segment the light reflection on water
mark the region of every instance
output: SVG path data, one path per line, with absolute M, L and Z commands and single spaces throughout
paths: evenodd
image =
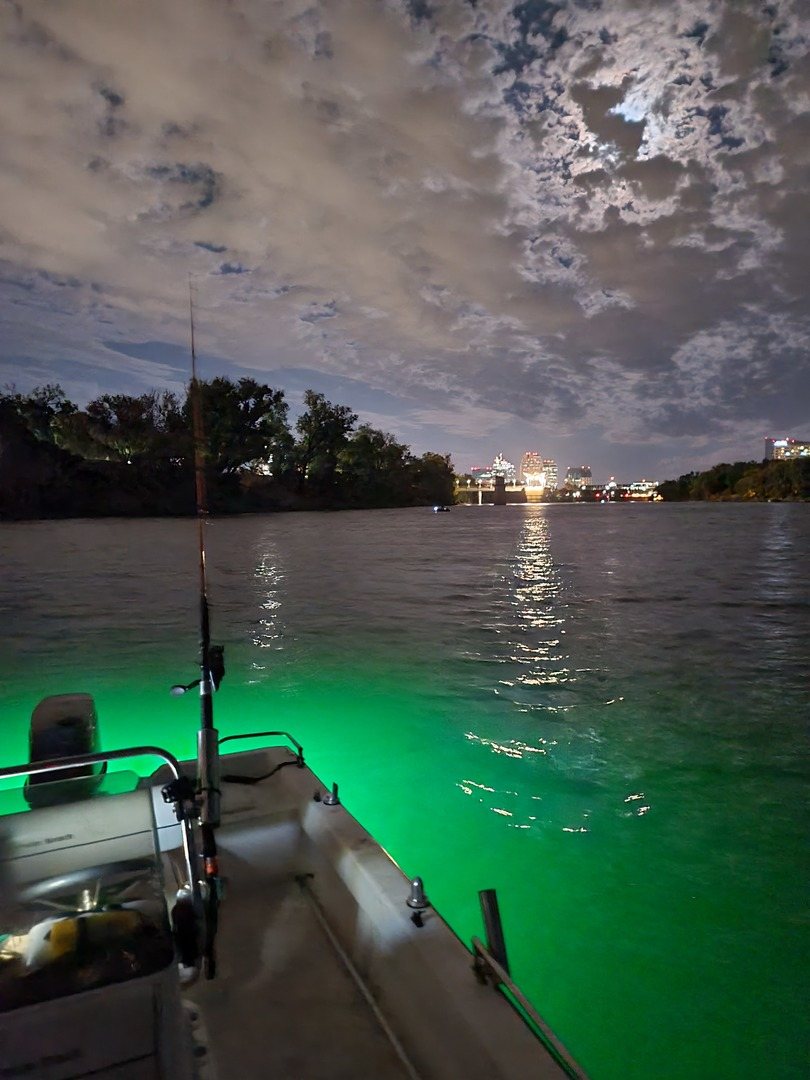
M 259 555 L 255 571 L 255 577 L 258 588 L 258 615 L 252 643 L 256 647 L 262 649 L 272 648 L 281 649 L 282 630 L 280 618 L 282 613 L 282 602 L 279 595 L 283 586 L 284 576 L 279 566 L 279 556 L 274 552 L 265 550 Z M 256 669 L 265 667 L 254 660 L 253 665 Z
M 408 872 L 418 873 L 462 937 L 481 932 L 476 890 L 497 885 L 516 976 L 594 1077 L 774 1078 L 802 1076 L 801 866 L 806 865 L 802 806 L 810 666 L 808 659 L 810 519 L 806 506 L 460 507 L 447 516 L 415 511 L 244 518 L 213 522 L 207 534 L 215 638 L 227 644 L 228 675 L 217 701 L 217 722 L 225 734 L 261 720 L 297 734 L 324 780 L 339 779 L 346 801 Z M 167 698 L 167 686 L 193 673 L 196 655 L 194 534 L 190 522 L 48 522 L 0 527 L 4 574 L 0 577 L 3 755 L 24 755 L 26 718 L 40 696 L 70 689 L 94 692 L 107 745 L 151 740 L 188 754 L 193 746 L 194 704 Z

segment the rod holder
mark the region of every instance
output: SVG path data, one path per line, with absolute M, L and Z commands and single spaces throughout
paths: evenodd
M 409 894 L 406 902 L 409 907 L 415 911 L 420 912 L 425 910 L 431 906 L 429 901 L 425 893 L 422 878 L 416 877 L 411 880 Z
M 198 788 L 202 798 L 201 819 L 204 824 L 217 828 L 220 823 L 220 766 L 217 729 L 202 727 L 197 732 L 198 764 Z
M 321 800 L 324 805 L 331 806 L 341 805 L 341 804 L 338 792 L 338 785 L 336 781 L 332 786 L 331 792 L 326 793 Z
M 509 967 L 503 930 L 497 897 L 495 889 L 487 889 L 479 891 L 479 898 L 486 936 L 486 948 L 502 968 L 509 974 Z

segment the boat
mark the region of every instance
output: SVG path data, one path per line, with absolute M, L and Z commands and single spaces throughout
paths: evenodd
M 437 1080 L 585 1076 L 512 982 L 496 918 L 487 940 L 466 947 L 432 906 L 420 879 L 410 879 L 342 805 L 335 785 L 327 787 L 308 769 L 302 747 L 286 732 L 251 732 L 243 737 L 277 745 L 230 752 L 242 736 L 222 738 L 220 823 L 217 827 L 217 882 L 206 875 L 200 831 L 203 814 L 199 761 L 179 762 L 159 747 L 146 746 L 31 762 L 0 770 L 0 780 L 56 774 L 57 782 L 37 784 L 36 807 L 0 818 L 0 1076 L 51 1077 L 208 1077 L 226 1080 L 258 1077 L 418 1077 Z M 119 794 L 105 791 L 110 773 L 89 797 L 80 777 L 65 780 L 60 773 L 149 758 L 162 765 Z M 65 788 L 77 785 L 77 800 L 67 801 Z M 50 806 L 46 789 L 58 789 Z
M 200 585 L 200 676 L 170 692 L 200 691 L 200 716 L 196 758 L 180 761 L 159 745 L 100 750 L 95 708 L 90 694 L 52 695 L 33 710 L 29 760 L 0 770 L 0 785 L 17 784 L 24 807 L 0 817 L 0 1077 L 206 1080 L 407 1078 L 411 1080 L 555 1080 L 586 1075 L 512 980 L 494 890 L 480 891 L 485 938 L 463 943 L 430 902 L 423 880 L 407 876 L 342 804 L 337 784 L 325 785 L 308 767 L 302 745 L 287 731 L 255 729 L 221 738 L 213 724 L 213 699 L 225 676 L 224 649 L 211 643 L 205 569 L 203 475 L 197 454 Z
M 449 512 L 451 508 L 447 505 L 434 505 L 433 510 L 434 513 Z

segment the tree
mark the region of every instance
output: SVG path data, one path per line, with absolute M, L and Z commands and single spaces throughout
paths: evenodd
M 305 409 L 295 425 L 299 438 L 296 448 L 296 461 L 299 472 L 299 487 L 306 485 L 322 495 L 334 489 L 339 455 L 346 445 L 348 436 L 359 418 L 349 407 L 331 404 L 324 395 L 308 389 L 304 396 Z
M 427 452 L 415 461 L 415 478 L 414 491 L 415 501 L 422 504 L 450 504 L 454 503 L 455 478 L 451 462 L 450 455 L 441 455 L 437 453 Z
M 698 475 L 695 471 L 680 476 L 677 480 L 670 480 L 660 484 L 658 490 L 662 497 L 666 501 L 684 501 L 690 499 L 694 482 Z
M 736 462 L 732 464 L 726 463 L 720 463 L 704 473 L 697 474 L 692 484 L 691 497 L 700 499 L 730 496 L 741 479 L 755 463 L 749 462 Z
M 288 406 L 283 392 L 249 378 L 241 378 L 237 384 L 225 377 L 217 377 L 209 381 L 199 381 L 205 439 L 206 456 L 213 467 L 222 475 L 233 475 L 242 469 L 282 476 L 290 466 L 293 438 L 287 423 Z M 191 429 L 191 399 L 189 393 L 185 406 L 186 425 Z
M 249 378 L 237 381 L 221 377 L 197 382 L 203 414 L 204 457 L 209 467 L 209 504 L 225 512 L 298 506 L 291 488 L 307 492 L 307 506 L 390 506 L 453 502 L 454 478 L 449 456 L 427 453 L 418 458 L 392 435 L 362 423 L 350 407 L 332 404 L 323 394 L 308 389 L 294 435 L 287 424 L 288 409 L 283 392 Z M 57 384 L 47 384 L 23 395 L 10 386 L 0 393 L 0 451 L 5 471 L 0 477 L 0 516 L 89 513 L 112 509 L 125 514 L 191 512 L 192 404 L 190 393 L 182 401 L 170 391 L 152 390 L 140 395 L 102 394 L 80 410 Z M 773 490 L 807 491 L 807 477 L 774 478 Z
M 4 391 L 0 391 L 0 401 L 17 415 L 31 434 L 41 441 L 53 443 L 59 421 L 76 413 L 78 408 L 74 403 L 68 400 L 60 384 L 46 384 L 35 388 L 27 395 L 17 392 L 14 386 L 8 386 Z
M 752 463 L 748 469 L 744 472 L 739 480 L 734 484 L 734 492 L 736 496 L 746 499 L 754 499 L 759 498 L 762 489 L 763 473 L 763 465 Z
M 760 495 L 765 498 L 778 500 L 785 499 L 806 498 L 810 497 L 810 459 L 797 459 L 768 461 L 765 466 Z
M 90 402 L 86 409 L 87 423 L 83 430 L 76 421 L 66 429 L 66 436 L 78 441 L 87 435 L 107 451 L 106 455 L 132 463 L 136 457 L 156 461 L 179 460 L 186 456 L 188 449 L 187 428 L 179 400 L 172 392 L 153 390 L 137 397 L 126 395 L 103 395 Z
M 406 445 L 398 443 L 392 435 L 363 424 L 347 440 L 337 459 L 337 470 L 344 492 L 355 501 L 361 501 L 366 505 L 388 505 L 397 504 L 407 500 L 412 475 L 411 470 L 413 459 Z
M 94 430 L 86 411 L 79 410 L 57 418 L 53 426 L 55 445 L 75 456 L 90 460 L 105 459 L 109 457 L 108 449 L 98 441 Z
M 786 460 L 780 459 L 754 462 L 721 463 L 702 473 L 690 473 L 660 485 L 659 489 L 665 500 L 686 499 L 761 499 L 773 500 L 810 498 L 810 457 Z

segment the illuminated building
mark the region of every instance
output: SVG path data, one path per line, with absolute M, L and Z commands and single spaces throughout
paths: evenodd
M 492 465 L 484 467 L 478 466 L 470 468 L 470 474 L 476 483 L 491 487 L 496 477 L 502 476 L 507 484 L 513 485 L 516 481 L 516 467 L 499 453 L 495 458 Z
M 503 457 L 502 453 L 498 453 L 493 462 L 491 469 L 491 473 L 493 477 L 502 476 L 507 484 L 514 484 L 516 481 L 516 470 L 513 464 Z
M 548 490 L 554 491 L 557 487 L 558 479 L 557 463 L 552 459 L 544 459 L 538 451 L 526 451 L 522 457 L 520 469 L 520 479 L 526 488 L 543 491 Z
M 581 466 L 569 466 L 566 471 L 565 484 L 565 488 L 583 488 L 592 484 L 592 472 L 589 465 L 583 465 Z
M 544 466 L 543 460 L 539 452 L 535 451 L 526 451 L 522 457 L 520 469 L 520 477 L 523 484 L 529 487 L 545 487 Z
M 770 437 L 765 439 L 765 459 L 770 460 L 787 460 L 810 456 L 810 441 L 787 437 L 776 439 Z
M 654 497 L 657 491 L 658 486 L 656 481 L 650 481 L 644 480 L 634 482 L 627 486 L 627 494 L 629 498 L 644 499 L 650 499 Z

